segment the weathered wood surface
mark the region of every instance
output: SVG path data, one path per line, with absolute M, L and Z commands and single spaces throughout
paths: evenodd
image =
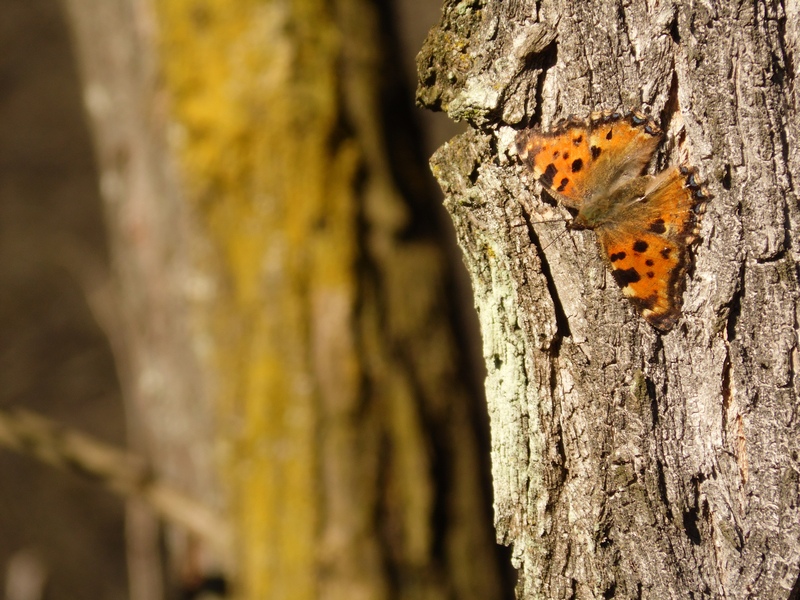
M 446 2 L 441 23 L 432 31 L 419 57 L 419 102 L 472 124 L 473 129 L 443 146 L 432 159 L 433 170 L 444 189 L 474 287 L 483 332 L 493 444 L 492 456 L 498 538 L 513 545 L 519 598 L 787 598 L 797 585 L 800 566 L 800 424 L 797 413 L 798 206 L 794 183 L 800 175 L 795 65 L 800 47 L 798 2 L 661 3 L 649 2 L 498 2 Z M 643 107 L 668 133 L 651 170 L 686 159 L 700 169 L 712 194 L 684 299 L 684 318 L 665 336 L 652 329 L 623 298 L 597 252 L 593 232 L 563 232 L 563 225 L 540 222 L 568 214 L 547 201 L 514 156 L 514 133 L 523 126 L 599 109 Z

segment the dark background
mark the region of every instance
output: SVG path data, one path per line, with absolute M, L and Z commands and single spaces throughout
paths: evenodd
M 101 202 L 97 189 L 91 143 L 84 119 L 77 71 L 60 5 L 55 0 L 3 0 L 0 4 L 0 336 L 0 404 L 24 407 L 117 445 L 124 444 L 124 424 L 120 394 L 110 347 L 87 302 L 87 288 L 93 268 L 101 268 L 108 261 Z M 5 598 L 15 600 L 8 577 L 23 577 L 25 568 L 39 564 L 49 581 L 46 598 L 126 598 L 122 501 L 99 487 L 0 448 L 0 580 Z

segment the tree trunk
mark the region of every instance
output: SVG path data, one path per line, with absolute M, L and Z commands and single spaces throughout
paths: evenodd
M 474 126 L 441 148 L 431 162 L 442 187 L 472 279 L 483 333 L 491 427 L 496 526 L 499 539 L 513 546 L 513 563 L 520 571 L 518 598 L 788 598 L 797 596 L 800 564 L 800 420 L 797 416 L 798 203 L 793 184 L 800 176 L 797 100 L 793 67 L 800 48 L 798 2 L 661 3 L 592 1 L 575 3 L 489 1 L 468 4 L 446 1 L 442 23 L 431 32 L 419 59 L 419 101 Z M 714 197 L 707 208 L 678 326 L 664 335 L 647 324 L 612 284 L 590 231 L 561 232 L 563 225 L 542 222 L 552 215 L 570 216 L 538 198 L 540 189 L 515 155 L 514 136 L 521 127 L 594 110 L 643 107 L 668 133 L 655 161 L 661 166 L 686 160 L 698 168 Z
M 67 0 L 85 77 L 84 93 L 94 128 L 113 248 L 116 290 L 109 319 L 122 359 L 131 411 L 141 422 L 139 439 L 160 475 L 224 511 L 232 525 L 234 545 L 227 562 L 238 598 L 500 598 L 503 590 L 482 487 L 476 401 L 458 371 L 462 361 L 444 285 L 446 267 L 425 186 L 402 194 L 398 182 L 418 182 L 421 165 L 398 133 L 408 130 L 409 116 L 401 111 L 387 115 L 391 130 L 384 127 L 384 103 L 394 69 L 380 46 L 380 12 L 368 0 L 243 2 L 114 0 Z

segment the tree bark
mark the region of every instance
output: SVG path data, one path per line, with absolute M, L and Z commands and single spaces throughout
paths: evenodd
M 445 2 L 442 22 L 431 33 L 419 58 L 419 102 L 472 124 L 471 130 L 440 148 L 430 162 L 443 189 L 473 283 L 483 335 L 492 436 L 495 520 L 498 538 L 513 547 L 513 562 L 520 572 L 518 598 L 787 598 L 798 594 L 800 562 L 800 421 L 797 416 L 798 204 L 794 184 L 800 174 L 798 96 L 793 68 L 800 47 L 798 2 L 657 3 L 588 1 L 579 3 L 490 1 L 469 3 Z M 712 194 L 684 299 L 683 318 L 672 332 L 662 335 L 641 319 L 619 292 L 597 252 L 593 232 L 563 232 L 546 218 L 568 213 L 540 200 L 539 189 L 515 158 L 514 136 L 521 127 L 594 110 L 643 107 L 651 113 L 668 135 L 655 160 L 661 166 L 686 159 L 703 173 Z
M 473 407 L 481 398 L 469 390 L 458 370 L 463 363 L 445 290 L 446 266 L 425 187 L 401 192 L 402 173 L 413 183 L 423 165 L 389 155 L 413 156 L 413 149 L 395 134 L 409 128 L 409 115 L 396 111 L 386 118 L 384 101 L 393 72 L 379 39 L 381 13 L 367 0 L 220 3 L 211 1 L 67 0 L 85 77 L 84 93 L 94 129 L 113 250 L 115 291 L 109 318 L 123 365 L 131 413 L 141 421 L 140 443 L 162 477 L 225 512 L 233 530 L 233 554 L 220 561 L 234 579 L 234 593 L 241 598 L 500 598 L 504 591 L 480 476 L 479 427 Z

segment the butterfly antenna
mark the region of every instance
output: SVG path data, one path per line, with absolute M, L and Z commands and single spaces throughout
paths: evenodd
M 572 219 L 564 218 L 554 218 L 552 219 L 548 219 L 532 222 L 531 223 L 535 225 L 549 223 L 556 223 L 567 222 L 571 220 Z
M 567 233 L 568 229 L 565 228 L 565 229 L 561 231 L 558 235 L 553 238 L 547 245 L 542 248 L 542 252 L 543 252 Z
M 528 223 L 531 228 L 535 225 L 554 223 L 564 223 L 570 221 L 571 219 L 560 217 L 555 218 L 539 220 L 540 221 L 530 221 L 528 218 Z M 567 229 L 565 229 L 551 240 L 548 244 L 541 249 L 543 251 L 545 250 L 562 236 L 563 236 Z

